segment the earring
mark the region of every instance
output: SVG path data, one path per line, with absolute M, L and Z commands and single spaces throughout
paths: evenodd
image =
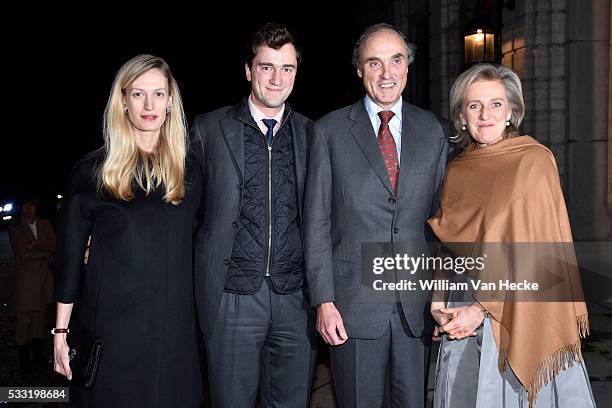
M 128 110 L 126 105 L 124 105 L 123 108 L 123 112 L 126 116 L 128 114 Z
M 463 124 L 461 128 L 463 132 L 464 131 L 467 129 L 467 128 L 465 124 Z
M 171 107 L 169 104 L 166 109 L 166 114 L 170 114 L 171 112 Z
M 511 124 L 509 120 L 507 120 L 505 124 L 507 128 L 509 125 L 510 127 L 510 123 Z

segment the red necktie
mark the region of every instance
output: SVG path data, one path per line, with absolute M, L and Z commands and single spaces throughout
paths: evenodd
M 397 193 L 397 180 L 399 173 L 399 166 L 396 146 L 394 138 L 389 128 L 389 122 L 394 115 L 393 111 L 383 110 L 378 113 L 381 120 L 377 138 L 385 163 L 389 179 L 394 193 Z

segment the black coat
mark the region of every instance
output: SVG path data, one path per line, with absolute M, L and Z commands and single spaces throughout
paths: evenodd
M 101 198 L 96 192 L 95 173 L 102 159 L 101 153 L 96 152 L 85 157 L 74 168 L 62 203 L 58 232 L 57 271 L 55 299 L 63 303 L 77 302 L 79 320 L 104 340 L 104 348 L 94 387 L 89 391 L 73 387 L 71 399 L 78 401 L 79 406 L 106 407 L 198 407 L 201 399 L 201 381 L 196 339 L 196 327 L 193 292 L 192 255 L 192 229 L 200 197 L 201 181 L 197 165 L 188 166 L 188 184 L 185 198 L 179 206 L 165 203 L 159 190 L 149 195 L 137 190 L 135 199 L 125 202 L 110 198 Z M 88 265 L 82 274 L 83 253 L 90 233 L 91 245 Z

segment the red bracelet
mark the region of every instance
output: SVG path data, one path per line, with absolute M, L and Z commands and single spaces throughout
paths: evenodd
M 54 328 L 51 330 L 51 334 L 55 335 L 56 334 L 60 334 L 64 333 L 68 334 L 70 330 L 66 328 Z

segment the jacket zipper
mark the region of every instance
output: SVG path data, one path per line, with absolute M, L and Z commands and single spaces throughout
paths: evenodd
M 268 147 L 268 246 L 266 266 L 266 271 L 265 276 L 270 276 L 271 257 L 272 241 L 272 145 L 268 144 L 267 149 Z M 274 141 L 274 135 L 273 138 Z
M 268 247 L 266 261 L 266 270 L 265 275 L 266 277 L 270 276 L 271 265 L 272 243 L 272 144 L 269 144 L 266 139 L 266 143 L 268 151 Z M 290 116 L 291 112 L 290 110 L 285 116 L 279 127 L 279 132 L 281 127 L 285 124 Z M 246 120 L 239 119 L 244 123 L 252 127 Z M 272 142 L 275 140 L 276 135 L 274 135 Z M 259 127 L 255 129 L 260 130 Z
M 274 133 L 272 140 L 272 144 L 268 144 L 267 149 L 268 147 L 268 246 L 266 266 L 266 271 L 265 276 L 268 277 L 270 276 L 271 266 L 272 242 L 272 230 L 273 226 L 272 213 L 272 146 L 276 136 Z M 288 119 L 290 115 L 290 110 L 281 123 L 279 127 L 279 131 Z

